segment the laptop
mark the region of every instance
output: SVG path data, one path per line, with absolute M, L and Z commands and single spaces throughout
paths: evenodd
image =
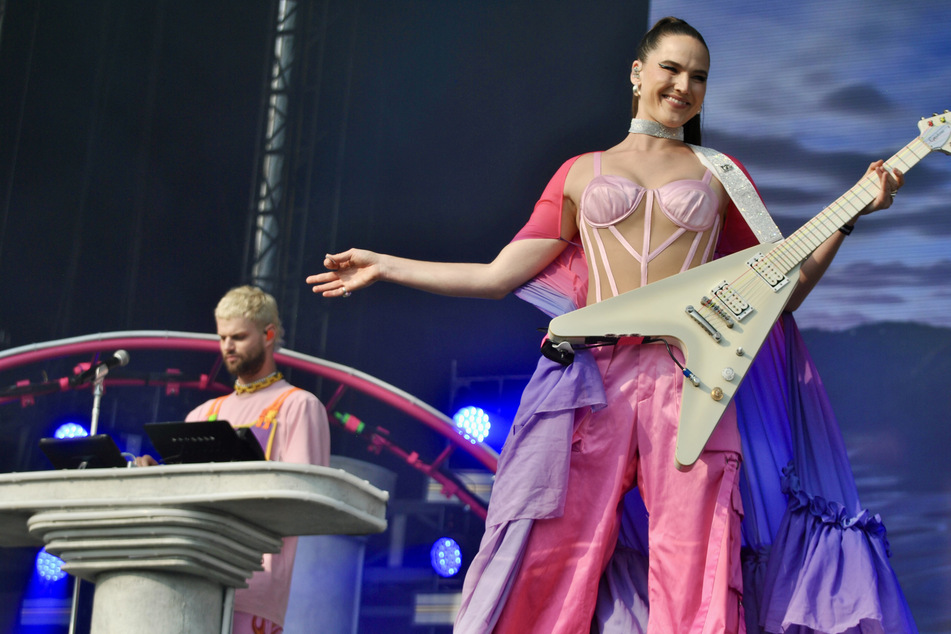
M 52 464 L 55 469 L 77 469 L 123 467 L 128 466 L 128 459 L 124 457 L 111 436 L 104 434 L 75 438 L 41 438 L 39 442 L 40 448 Z
M 228 421 L 221 420 L 209 421 L 183 422 L 181 421 L 146 423 L 143 428 L 165 464 L 171 464 L 265 460 L 264 453 L 257 439 L 249 428 L 233 428 Z

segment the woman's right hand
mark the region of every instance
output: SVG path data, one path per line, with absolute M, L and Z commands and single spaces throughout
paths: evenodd
M 527 239 L 512 242 L 505 246 L 491 263 L 439 262 L 416 260 L 356 249 L 326 256 L 324 262 L 329 271 L 307 277 L 305 282 L 313 286 L 312 291 L 327 297 L 347 297 L 353 292 L 379 281 L 389 282 L 431 293 L 460 297 L 499 299 L 530 279 L 556 258 L 568 242 L 554 239 Z
M 307 284 L 312 285 L 312 291 L 326 297 L 347 297 L 354 291 L 369 286 L 380 279 L 380 256 L 374 252 L 357 249 L 352 249 L 336 254 L 326 254 L 324 261 L 324 265 L 329 271 L 309 276 L 305 280 Z

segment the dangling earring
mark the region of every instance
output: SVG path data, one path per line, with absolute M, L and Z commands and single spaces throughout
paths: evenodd
M 633 93 L 634 97 L 640 98 L 640 85 L 636 83 L 633 87 Z

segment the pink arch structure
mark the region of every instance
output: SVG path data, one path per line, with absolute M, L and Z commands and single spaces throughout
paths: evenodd
M 372 432 L 366 438 L 371 450 L 377 452 L 384 449 L 401 457 L 410 465 L 440 482 L 446 495 L 454 495 L 480 517 L 485 518 L 485 503 L 455 478 L 441 471 L 439 467 L 453 449 L 459 448 L 470 454 L 493 473 L 496 469 L 499 455 L 485 443 L 473 444 L 458 433 L 451 419 L 426 403 L 396 387 L 353 368 L 291 350 L 282 349 L 274 355 L 279 364 L 328 379 L 339 385 L 333 397 L 327 404 L 330 411 L 344 391 L 352 388 L 405 413 L 450 441 L 446 451 L 430 464 L 424 463 L 416 452 L 407 452 L 398 447 L 383 434 Z M 97 354 L 115 349 L 138 350 L 170 350 L 216 354 L 216 364 L 212 372 L 196 381 L 180 381 L 177 386 L 203 390 L 230 391 L 231 387 L 211 380 L 220 362 L 217 336 L 209 334 L 169 331 L 119 331 L 82 336 L 26 345 L 0 352 L 0 372 L 52 359 Z M 0 396 L 0 404 L 18 400 L 27 404 L 33 393 L 29 384 L 23 380 L 13 394 Z M 145 381 L 107 378 L 106 385 L 142 385 Z M 59 380 L 48 392 L 73 389 L 67 377 Z M 356 433 L 356 429 L 346 426 L 350 431 Z

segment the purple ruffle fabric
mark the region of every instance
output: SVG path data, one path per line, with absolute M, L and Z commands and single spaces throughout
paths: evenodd
M 563 512 L 567 488 L 571 442 L 575 420 L 575 410 L 582 407 L 601 408 L 605 405 L 606 397 L 598 368 L 592 356 L 585 351 L 578 351 L 572 364 L 566 367 L 541 356 L 531 381 L 523 393 L 518 412 L 500 457 L 486 523 L 488 527 L 514 520 L 559 517 Z
M 744 489 L 745 597 L 748 632 L 823 633 L 908 633 L 918 631 L 890 564 L 886 531 L 880 517 L 862 509 L 841 434 L 820 379 L 791 316 L 785 314 L 761 353 L 738 401 L 738 413 L 744 441 L 745 469 Z
M 773 543 L 763 590 L 766 601 L 761 607 L 762 623 L 766 632 L 817 632 L 840 633 L 914 632 L 916 629 L 888 560 L 888 544 L 881 518 L 863 510 L 857 516 L 837 502 L 802 491 L 794 466 L 790 465 L 784 471 L 784 489 L 790 498 L 787 513 Z

